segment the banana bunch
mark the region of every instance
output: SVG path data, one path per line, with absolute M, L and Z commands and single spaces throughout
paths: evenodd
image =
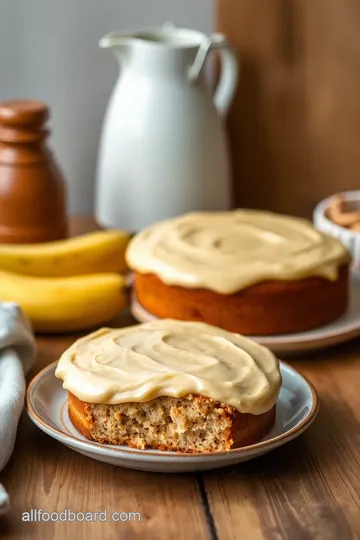
M 125 279 L 121 273 L 126 272 L 125 251 L 130 238 L 129 234 L 123 231 L 98 231 L 90 234 L 64 240 L 40 244 L 24 245 L 0 245 L 0 300 L 17 302 L 32 322 L 34 330 L 38 332 L 55 333 L 78 331 L 101 325 L 115 317 L 128 303 Z

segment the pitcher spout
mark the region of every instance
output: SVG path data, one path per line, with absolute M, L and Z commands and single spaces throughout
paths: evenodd
M 122 48 L 128 44 L 131 37 L 117 32 L 111 32 L 102 37 L 99 42 L 99 47 L 105 49 L 111 49 Z

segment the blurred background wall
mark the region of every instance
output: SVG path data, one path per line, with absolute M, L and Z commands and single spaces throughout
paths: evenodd
M 97 49 L 98 39 L 111 29 L 130 29 L 145 25 L 155 25 L 171 19 L 178 24 L 208 32 L 214 27 L 227 34 L 241 61 L 241 77 L 237 95 L 228 122 L 232 153 L 235 205 L 266 208 L 310 217 L 313 207 L 320 198 L 338 190 L 360 188 L 360 0 L 101 0 L 0 0 L 0 99 L 25 97 L 45 99 L 52 108 L 53 146 L 70 183 L 70 212 L 86 212 L 92 209 L 94 174 L 101 123 L 107 102 L 117 76 L 117 65 L 109 52 Z
M 231 141 L 236 204 L 253 207 L 269 208 L 273 210 L 311 217 L 313 207 L 320 199 L 337 191 L 360 188 L 360 0 L 217 0 L 216 26 L 226 33 L 241 59 L 242 71 L 238 92 L 229 117 L 229 132 Z
M 89 212 L 93 206 L 95 168 L 101 124 L 106 105 L 118 73 L 117 66 L 110 52 L 99 50 L 97 41 L 110 30 L 131 29 L 149 25 L 158 25 L 169 20 L 177 24 L 209 32 L 213 25 L 213 6 L 210 0 L 0 0 L 0 99 L 21 98 L 33 98 L 45 100 L 50 106 L 52 111 L 51 125 L 53 132 L 51 144 L 63 168 L 69 183 L 70 212 Z

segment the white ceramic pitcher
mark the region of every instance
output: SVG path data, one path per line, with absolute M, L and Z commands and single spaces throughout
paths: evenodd
M 100 47 L 112 49 L 120 65 L 120 76 L 110 99 L 103 125 L 97 171 L 95 212 L 98 223 L 104 227 L 126 228 L 131 231 L 137 231 L 156 221 L 194 210 L 228 210 L 231 204 L 230 167 L 224 125 L 224 119 L 237 85 L 238 63 L 223 34 L 214 34 L 209 37 L 197 31 L 176 28 L 171 23 L 161 27 L 147 29 L 136 32 L 111 33 L 101 38 Z M 204 73 L 204 65 L 210 51 L 217 49 L 223 64 L 218 86 L 214 95 L 208 87 Z

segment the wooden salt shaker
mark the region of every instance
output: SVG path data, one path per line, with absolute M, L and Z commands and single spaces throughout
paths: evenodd
M 37 101 L 9 101 L 0 103 L 0 243 L 35 243 L 62 239 L 68 236 L 66 209 L 66 191 L 65 182 L 60 170 L 46 145 L 45 140 L 49 132 L 44 126 L 49 116 L 48 107 L 44 103 Z

